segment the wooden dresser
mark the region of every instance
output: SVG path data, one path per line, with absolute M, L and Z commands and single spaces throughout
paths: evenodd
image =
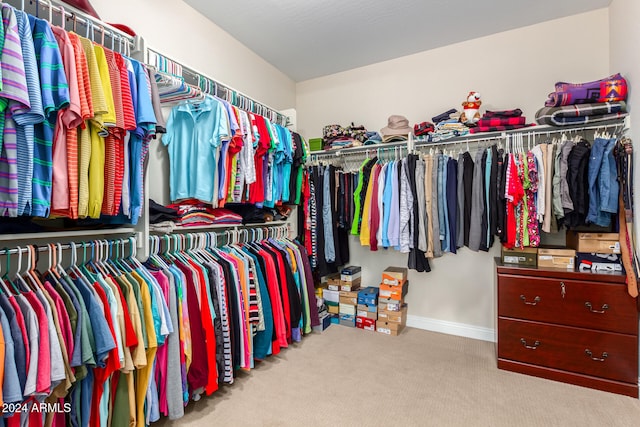
M 550 270 L 506 265 L 496 258 L 497 272 L 497 350 L 498 368 L 635 397 L 638 397 L 638 313 L 635 299 L 628 295 L 624 275 L 617 273 L 600 274 L 557 270 Z

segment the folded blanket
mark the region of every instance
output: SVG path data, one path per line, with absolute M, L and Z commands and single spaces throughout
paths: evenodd
M 470 129 L 470 133 L 474 134 L 478 133 L 487 132 L 491 132 L 504 131 L 518 129 L 532 126 L 536 125 L 531 123 L 532 124 L 512 125 L 486 126 L 479 126 Z
M 457 112 L 457 110 L 453 108 L 431 118 L 433 123 L 438 123 L 447 120 L 449 120 L 452 113 L 453 114 Z
M 536 123 L 557 126 L 577 125 L 595 122 L 610 120 L 626 116 L 626 102 L 621 101 L 619 102 L 593 103 L 589 104 L 572 105 L 559 107 L 544 107 L 536 112 Z
M 618 73 L 603 79 L 595 81 L 582 83 L 573 83 L 559 82 L 555 84 L 555 92 L 550 93 L 548 99 L 544 105 L 548 107 L 557 107 L 569 105 L 592 103 L 625 101 L 627 96 L 627 81 Z
M 522 110 L 518 108 L 510 110 L 495 111 L 491 111 L 487 110 L 483 116 L 483 118 L 504 117 L 520 117 L 522 114 Z
M 478 120 L 477 126 L 483 127 L 496 126 L 522 125 L 526 123 L 526 117 L 496 117 L 486 118 L 486 116 Z

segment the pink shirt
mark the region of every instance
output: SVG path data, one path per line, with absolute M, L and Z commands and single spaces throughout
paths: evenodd
M 75 129 L 83 123 L 76 59 L 73 45 L 66 31 L 53 25 L 52 30 L 58 43 L 62 58 L 69 89 L 70 103 L 68 108 L 59 110 L 53 140 L 53 178 L 52 183 L 51 206 L 52 213 L 72 217 L 77 217 L 78 189 L 78 174 L 77 161 L 78 157 L 77 134 Z M 73 128 L 73 133 L 68 131 Z
M 34 292 L 31 291 L 23 294 L 35 312 L 38 320 L 39 333 L 38 360 L 38 365 L 36 381 L 36 394 L 49 394 L 51 390 L 51 357 L 49 335 L 49 326 L 46 311 L 37 297 Z

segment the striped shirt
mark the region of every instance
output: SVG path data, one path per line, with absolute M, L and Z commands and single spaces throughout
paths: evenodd
M 81 114 L 83 120 L 89 120 L 94 116 L 92 95 L 88 67 L 88 61 L 81 41 L 79 36 L 72 32 L 67 33 L 67 34 L 73 47 L 74 57 L 76 65 L 77 78 L 80 100 Z M 80 124 L 80 126 L 85 126 L 85 124 Z
M 18 181 L 18 210 L 17 215 L 22 215 L 31 211 L 34 146 L 34 125 L 40 123 L 45 119 L 40 88 L 40 81 L 33 39 L 28 15 L 20 10 L 15 10 L 21 44 L 25 73 L 30 104 L 30 108 L 17 104 L 16 108 L 12 108 L 13 118 L 16 124 Z
M 93 95 L 91 89 L 91 83 L 89 71 L 88 61 L 81 38 L 76 34 L 71 32 L 67 34 L 73 46 L 75 59 L 80 99 L 81 115 L 83 120 L 77 129 L 69 129 L 68 134 L 69 140 L 76 134 L 77 152 L 78 159 L 77 168 L 77 198 L 75 202 L 73 201 L 74 193 L 70 192 L 70 200 L 71 210 L 76 206 L 75 216 L 72 210 L 72 218 L 85 218 L 88 214 L 88 204 L 89 194 L 88 183 L 89 165 L 91 153 L 90 135 L 88 127 L 88 123 L 94 116 L 94 112 Z M 89 51 L 93 54 L 93 48 Z
M 95 219 L 100 217 L 102 205 L 104 197 L 104 188 L 105 146 L 105 139 L 100 134 L 100 129 L 95 123 L 91 123 L 89 131 L 90 133 L 90 142 L 91 152 L 90 150 L 88 189 L 89 189 L 88 208 L 88 217 Z
M 109 135 L 105 140 L 105 194 L 102 207 L 102 214 L 114 216 L 118 214 L 116 207 L 116 199 L 120 200 L 122 191 L 122 184 L 124 171 L 122 162 L 124 145 L 124 115 L 123 106 L 121 74 L 117 64 L 114 52 L 104 48 L 104 53 L 106 58 L 111 85 L 116 119 L 116 126 L 109 129 Z
M 70 103 L 68 108 L 59 111 L 54 135 L 53 156 L 52 208 L 52 214 L 73 218 L 77 218 L 78 192 L 78 137 L 76 128 L 83 123 L 83 115 L 77 66 L 74 47 L 66 31 L 59 27 L 51 27 L 59 46 L 69 87 Z
M 86 128 L 78 128 L 77 132 L 78 136 L 78 155 L 79 159 L 78 170 L 79 175 L 78 194 L 78 218 L 85 218 L 88 216 L 89 194 L 89 169 L 91 157 L 91 139 L 90 132 L 91 124 Z
M 18 215 L 18 185 L 17 154 L 17 143 L 15 129 L 15 123 L 11 117 L 12 113 L 11 109 L 24 111 L 30 109 L 30 104 L 19 32 L 16 15 L 13 8 L 6 4 L 2 4 L 3 32 L 2 43 L 2 52 L 0 56 L 2 79 L 2 89 L 0 93 L 0 134 L 2 138 L 0 142 L 0 215 L 14 217 Z M 10 127 L 5 133 L 8 118 Z M 11 108 L 6 108 L 11 101 Z
M 131 154 L 133 150 L 131 139 L 135 139 L 134 137 L 137 127 L 136 114 L 138 102 L 138 97 L 137 80 L 135 76 L 135 71 L 133 67 L 133 63 L 128 59 L 123 57 L 127 71 L 134 115 L 133 123 L 136 123 L 136 129 L 129 131 L 125 140 L 125 152 L 124 173 L 122 195 L 122 211 L 124 215 L 130 218 L 131 216 L 131 187 L 132 183 L 131 178 L 131 168 L 132 164 L 131 159 Z
M 97 44 L 93 44 L 96 59 L 96 63 L 99 73 L 99 79 L 103 90 L 107 108 L 106 112 L 102 117 L 103 123 L 105 127 L 112 127 L 116 126 L 116 116 L 110 76 L 107 61 L 103 47 Z M 106 137 L 107 132 L 106 130 L 102 132 L 102 136 Z M 91 77 L 93 81 L 93 76 L 91 76 Z
M 30 103 L 24 67 L 23 56 L 16 16 L 12 7 L 6 4 L 2 4 L 3 29 L 4 33 L 2 52 L 0 57 L 2 76 L 2 88 L 0 91 L 0 112 L 3 112 L 7 107 L 10 101 L 14 101 L 11 106 L 11 110 L 30 109 Z M 4 120 L 0 120 L 0 131 L 4 126 Z M 0 115 L 2 119 L 7 116 Z M 0 148 L 3 146 L 0 141 Z
M 96 58 L 96 54 L 91 41 L 83 37 L 77 36 L 82 45 L 85 55 L 87 63 L 87 75 L 90 85 L 91 101 L 93 113 L 91 117 L 101 128 L 103 125 L 103 116 L 108 113 L 108 109 L 104 91 L 101 80 Z
M 135 113 L 133 105 L 132 93 L 128 69 L 125 59 L 120 54 L 115 53 L 116 64 L 118 68 L 120 76 L 122 101 L 122 109 L 125 131 L 119 149 L 119 154 L 116 155 L 116 177 L 120 176 L 120 186 L 117 185 L 117 179 L 114 195 L 113 215 L 117 215 L 120 211 L 126 192 L 127 203 L 128 203 L 129 185 L 128 163 L 129 151 L 129 138 L 128 131 L 136 130 L 136 124 Z
M 18 209 L 18 182 L 17 159 L 17 152 L 16 127 L 15 123 L 11 117 L 10 111 L 8 109 L 4 111 L 4 122 L 6 125 L 3 130 L 3 142 L 2 151 L 0 155 L 0 216 L 16 217 Z
M 130 188 L 131 204 L 131 223 L 136 224 L 141 214 L 143 206 L 144 190 L 143 186 L 144 178 L 144 165 L 149 147 L 149 140 L 155 133 L 156 120 L 151 99 L 151 93 L 149 77 L 143 65 L 137 61 L 131 59 L 137 84 L 137 97 L 136 114 L 137 128 L 130 141 L 130 159 L 131 163 L 130 176 L 131 184 Z
M 68 83 L 66 77 L 61 54 L 55 37 L 48 22 L 44 20 L 29 15 L 37 61 L 40 74 L 42 100 L 46 118 L 44 122 L 35 126 L 34 166 L 32 187 L 33 195 L 33 204 L 30 214 L 33 216 L 48 217 L 50 212 L 51 194 L 53 167 L 53 139 L 58 110 L 69 105 L 70 100 Z

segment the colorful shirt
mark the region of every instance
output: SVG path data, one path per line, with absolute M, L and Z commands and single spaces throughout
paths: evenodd
M 48 22 L 29 15 L 37 61 L 40 74 L 42 101 L 46 119 L 43 123 L 36 125 L 35 133 L 34 165 L 32 189 L 33 193 L 33 204 L 30 214 L 34 216 L 48 217 L 50 210 L 53 167 L 53 140 L 57 111 L 67 106 L 70 101 L 69 90 L 62 59 L 61 53 L 54 35 Z
M 196 198 L 205 202 L 210 202 L 213 198 L 214 173 L 216 169 L 214 151 L 224 137 L 229 135 L 224 106 L 218 101 L 212 97 L 207 97 L 201 104 L 183 103 L 173 109 L 167 121 L 167 133 L 163 136 L 162 141 L 169 151 L 171 172 L 170 173 L 170 196 L 172 201 L 188 198 Z

